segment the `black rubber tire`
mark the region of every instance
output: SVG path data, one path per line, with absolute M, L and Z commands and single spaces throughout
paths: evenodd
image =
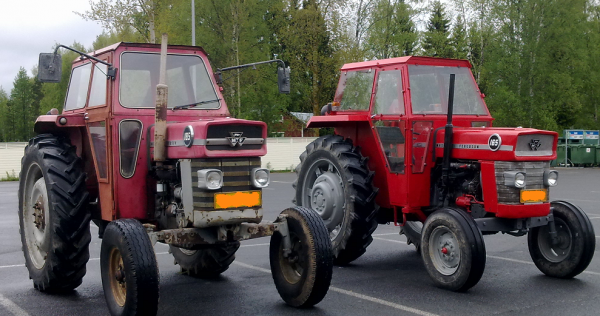
M 353 146 L 351 141 L 338 135 L 327 135 L 317 139 L 306 146 L 306 151 L 301 154 L 300 163 L 295 170 L 298 176 L 292 186 L 297 190 L 293 202 L 299 206 L 310 207 L 310 205 L 302 205 L 302 189 L 307 176 L 308 169 L 312 163 L 318 159 L 328 159 L 339 171 L 344 185 L 345 211 L 341 231 L 332 241 L 334 257 L 334 263 L 341 265 L 347 264 L 362 256 L 372 241 L 372 234 L 378 226 L 376 216 L 379 209 L 374 200 L 378 190 L 372 184 L 374 173 L 367 169 L 367 159 L 360 154 L 359 148 Z
M 175 247 L 170 245 L 170 251 L 174 257 L 175 263 L 180 265 L 182 273 L 195 277 L 208 279 L 217 277 L 228 269 L 231 264 L 235 259 L 235 254 L 240 246 L 240 242 L 229 242 L 231 243 L 223 244 L 213 245 L 206 248 L 195 250 L 195 253 L 189 254 L 182 252 L 181 248 Z
M 553 217 L 561 220 L 567 225 L 571 234 L 571 247 L 569 253 L 566 258 L 558 262 L 549 261 L 540 251 L 539 240 L 539 235 L 548 229 L 544 227 L 535 227 L 531 229 L 528 235 L 528 243 L 530 255 L 534 263 L 540 271 L 549 276 L 560 278 L 572 278 L 584 271 L 592 260 L 595 251 L 596 239 L 594 229 L 590 220 L 584 211 L 577 206 L 565 201 L 554 201 L 550 203 L 553 210 Z
M 401 227 L 400 234 L 406 235 L 407 243 L 408 245 L 413 244 L 417 253 L 421 253 L 421 244 L 422 224 L 419 222 L 407 221 L 405 225 Z
M 110 312 L 112 316 L 156 315 L 158 307 L 159 295 L 159 271 L 153 246 L 144 227 L 137 219 L 119 219 L 109 223 L 104 233 L 104 237 L 102 241 L 100 259 L 102 282 L 106 301 Z M 118 251 L 122 259 L 126 293 L 123 306 L 118 304 L 111 287 L 113 281 L 110 275 L 109 260 L 113 250 Z
M 424 224 L 421 244 L 422 248 L 421 254 L 427 270 L 435 284 L 439 287 L 455 291 L 465 291 L 476 285 L 482 277 L 485 268 L 486 260 L 486 255 L 485 244 L 481 233 L 471 216 L 459 209 L 453 208 L 445 208 L 435 212 L 429 216 Z M 460 251 L 460 259 L 457 270 L 449 275 L 445 275 L 439 272 L 432 260 L 434 248 L 430 246 L 430 238 L 434 229 L 439 227 L 446 228 L 452 233 L 458 244 Z
M 82 279 L 86 273 L 86 265 L 89 259 L 89 244 L 91 240 L 91 236 L 89 227 L 91 215 L 87 209 L 88 195 L 85 183 L 86 177 L 81 159 L 75 154 L 75 147 L 70 145 L 68 140 L 48 134 L 42 134 L 31 139 L 25 149 L 20 176 L 19 193 L 19 209 L 18 213 L 22 246 L 26 266 L 35 288 L 41 291 L 52 292 L 62 292 L 71 290 L 76 288 L 82 283 Z M 30 204 L 31 195 L 27 193 L 30 188 L 43 177 L 45 185 L 48 207 L 44 212 L 45 222 L 43 249 L 47 254 L 41 268 L 37 268 L 32 262 L 31 256 L 28 250 L 24 219 L 25 208 Z
M 277 232 L 271 237 L 270 248 L 270 265 L 275 285 L 282 299 L 289 305 L 300 308 L 304 308 L 313 306 L 321 301 L 327 293 L 331 282 L 333 267 L 332 247 L 328 231 L 322 220 L 317 213 L 312 210 L 301 207 L 286 208 L 282 213 L 286 215 L 293 251 L 287 259 L 283 255 L 283 237 Z M 297 279 L 290 280 L 290 265 L 288 258 L 298 259 L 298 265 L 302 268 L 302 272 L 292 276 Z

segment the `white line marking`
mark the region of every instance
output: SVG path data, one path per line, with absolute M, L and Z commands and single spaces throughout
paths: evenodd
M 382 240 L 390 242 L 405 244 L 408 244 L 404 241 L 398 240 L 393 240 L 385 238 L 375 237 L 373 237 L 373 239 L 380 240 Z
M 29 314 L 24 310 L 13 302 L 1 294 L 0 295 L 0 304 L 4 307 L 15 316 L 29 316 Z
M 293 184 L 293 182 L 279 181 L 273 181 L 273 180 L 270 182 L 280 183 Z
M 18 264 L 16 265 L 12 265 L 0 266 L 0 268 L 6 268 L 19 267 L 23 267 L 26 265 L 22 264 Z
M 269 243 L 261 243 L 259 244 L 254 244 L 242 245 L 239 247 L 249 247 L 262 246 L 266 246 L 271 244 Z
M 376 234 L 372 234 L 372 236 L 381 236 L 396 235 L 400 235 L 399 232 L 395 232 L 397 233 L 384 233 Z
M 596 216 L 594 217 L 587 217 L 590 219 L 600 219 L 600 216 Z
M 568 198 L 570 199 L 558 198 L 553 198 L 553 200 L 558 200 L 573 201 L 590 202 L 600 203 L 600 201 L 594 200 L 575 199 L 572 199 Z
M 401 310 L 405 311 L 419 315 L 426 316 L 438 316 L 435 314 L 431 313 L 414 308 L 399 304 L 387 301 L 377 298 L 346 290 L 336 287 L 330 286 L 330 290 L 338 293 L 350 296 L 368 301 Z M 271 270 L 267 269 L 236 261 L 234 261 L 233 264 L 250 269 L 270 274 Z

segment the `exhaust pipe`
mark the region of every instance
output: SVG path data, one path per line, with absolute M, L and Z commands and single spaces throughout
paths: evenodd
M 449 181 L 450 159 L 451 154 L 453 145 L 453 126 L 452 122 L 453 110 L 454 90 L 455 82 L 455 74 L 450 74 L 448 98 L 447 120 L 447 124 L 445 126 L 445 133 L 443 157 L 442 166 L 442 181 L 444 188 L 444 192 L 442 196 L 444 200 L 444 206 L 447 206 L 449 203 Z
M 168 87 L 166 84 L 166 70 L 167 44 L 168 38 L 166 33 L 163 33 L 161 42 L 160 71 L 159 83 L 156 87 L 155 116 L 154 141 L 154 161 L 161 163 L 166 160 L 166 144 L 167 122 Z

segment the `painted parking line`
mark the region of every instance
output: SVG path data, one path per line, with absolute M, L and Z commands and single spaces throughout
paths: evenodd
M 15 316 L 29 316 L 29 314 L 24 310 L 16 304 L 1 294 L 0 295 L 0 305 L 2 306 L 11 313 Z
M 329 290 L 342 294 L 350 296 L 382 305 L 390 307 L 396 309 L 408 312 L 418 315 L 427 316 L 437 316 L 436 314 L 399 304 L 384 300 L 374 297 L 362 294 L 332 286 L 330 286 Z M 234 261 L 233 264 L 250 269 L 270 274 L 271 270 L 259 267 L 241 262 L 237 261 Z
M 280 183 L 293 184 L 293 182 L 280 181 L 276 181 L 272 180 L 270 182 Z
M 399 232 L 394 232 L 396 233 L 387 233 L 373 234 L 370 236 L 384 236 L 395 235 L 399 235 Z

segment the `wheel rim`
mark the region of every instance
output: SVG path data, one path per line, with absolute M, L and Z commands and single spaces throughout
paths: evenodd
M 345 216 L 345 208 L 344 187 L 340 171 L 335 166 L 330 160 L 323 158 L 315 161 L 309 167 L 304 180 L 302 191 L 303 195 L 302 200 L 302 205 L 309 207 L 317 212 L 323 220 L 330 234 L 330 239 L 334 241 L 341 231 Z
M 284 257 L 283 252 L 283 241 L 281 244 L 280 249 L 279 260 L 282 273 L 284 277 L 288 283 L 293 284 L 298 283 L 301 279 L 305 269 L 305 256 L 303 256 L 303 245 L 301 241 L 294 233 L 290 232 L 291 245 L 292 247 L 290 254 L 286 257 Z
M 552 244 L 552 240 L 550 236 L 550 232 L 549 225 L 541 227 L 538 234 L 538 245 L 541 253 L 547 261 L 556 263 L 561 262 L 567 258 L 571 252 L 572 244 L 572 233 L 569 227 L 562 219 L 555 217 L 555 225 L 557 233 L 558 243 L 555 245 Z
M 111 288 L 112 295 L 119 306 L 124 306 L 126 301 L 127 295 L 127 286 L 123 260 L 120 252 L 117 248 L 113 248 L 110 253 L 109 258 L 109 276 Z
M 452 275 L 457 271 L 460 263 L 460 248 L 456 237 L 450 229 L 444 226 L 438 226 L 432 232 L 429 241 L 429 253 L 432 260 L 433 264 L 438 272 L 444 275 Z
M 30 260 L 36 269 L 43 269 L 47 256 L 47 251 L 49 244 L 49 210 L 48 195 L 45 180 L 42 175 L 40 167 L 36 164 L 32 164 L 27 173 L 25 195 L 23 198 L 24 203 L 23 208 L 23 226 L 26 244 Z

